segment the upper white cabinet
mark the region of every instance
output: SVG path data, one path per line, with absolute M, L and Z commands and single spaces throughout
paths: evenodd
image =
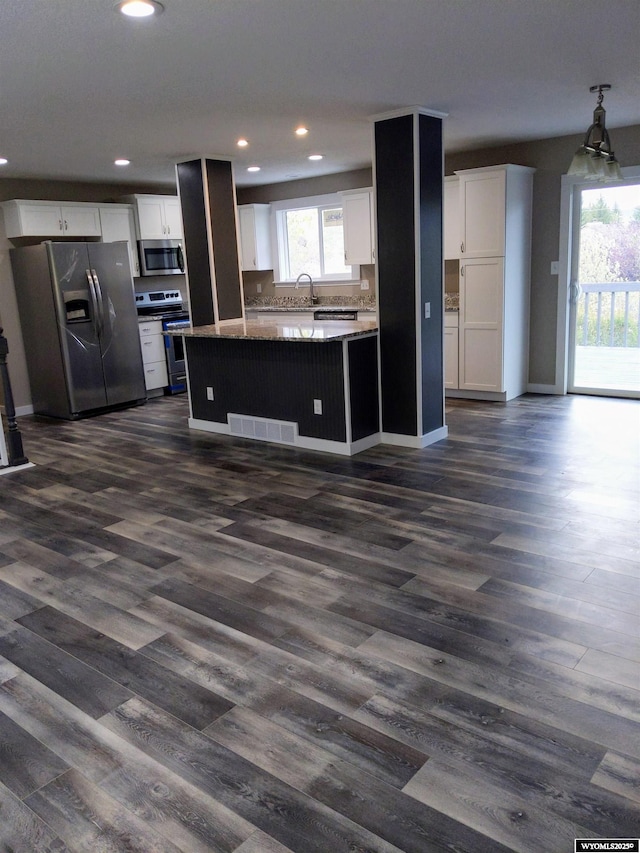
M 375 262 L 373 199 L 371 190 L 352 191 L 341 193 L 342 198 L 345 257 L 345 264 L 350 265 L 371 264 Z
M 505 251 L 506 183 L 506 170 L 481 169 L 458 172 L 460 183 L 459 203 L 460 207 L 460 257 L 494 257 L 504 255 Z
M 137 216 L 138 234 L 140 239 L 182 239 L 183 233 L 181 208 L 179 199 L 175 196 L 149 195 L 134 195 L 131 200 L 135 205 Z
M 132 276 L 140 276 L 138 253 L 137 253 L 135 223 L 133 206 L 129 205 L 108 204 L 110 205 L 100 205 L 99 209 L 102 237 L 103 242 L 110 242 L 127 241 L 128 245 Z
M 459 203 L 460 181 L 457 176 L 449 176 L 444 179 L 443 210 L 443 247 L 445 260 L 454 260 L 460 258 L 460 246 L 461 242 L 460 231 Z
M 270 219 L 270 204 L 248 204 L 238 206 L 238 214 L 240 238 L 241 265 L 243 271 L 273 269 L 271 246 Z
M 101 235 L 99 207 L 95 205 L 82 203 L 28 200 L 9 200 L 2 204 L 5 220 L 6 236 L 10 239 L 20 237 L 92 237 Z

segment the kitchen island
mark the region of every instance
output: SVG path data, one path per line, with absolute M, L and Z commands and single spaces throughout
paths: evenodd
M 380 441 L 379 423 L 377 326 L 375 321 L 299 320 L 295 322 L 269 322 L 262 319 L 187 328 L 175 333 L 184 337 L 190 407 L 190 428 L 347 455 L 356 454 Z

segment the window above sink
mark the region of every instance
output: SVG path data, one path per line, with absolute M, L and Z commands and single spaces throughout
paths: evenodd
M 355 281 L 359 278 L 359 267 L 345 264 L 345 255 L 342 198 L 338 193 L 319 196 L 281 201 L 272 203 L 277 251 L 274 269 L 274 278 L 278 284 L 291 286 L 302 273 L 308 273 L 313 279 L 314 284 L 332 284 Z

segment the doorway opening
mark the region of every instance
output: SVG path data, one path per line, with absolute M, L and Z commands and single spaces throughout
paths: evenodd
M 576 186 L 573 208 L 574 216 L 571 267 L 568 392 L 630 397 L 640 397 L 640 180 L 623 184 Z

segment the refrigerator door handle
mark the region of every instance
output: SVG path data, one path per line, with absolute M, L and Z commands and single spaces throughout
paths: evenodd
M 96 289 L 92 273 L 90 269 L 86 269 L 86 276 L 91 300 L 95 329 L 98 334 L 100 331 L 100 314 Z
M 104 331 L 104 299 L 99 279 L 95 269 L 91 269 L 91 274 L 95 287 L 99 309 L 99 332 L 101 336 Z

